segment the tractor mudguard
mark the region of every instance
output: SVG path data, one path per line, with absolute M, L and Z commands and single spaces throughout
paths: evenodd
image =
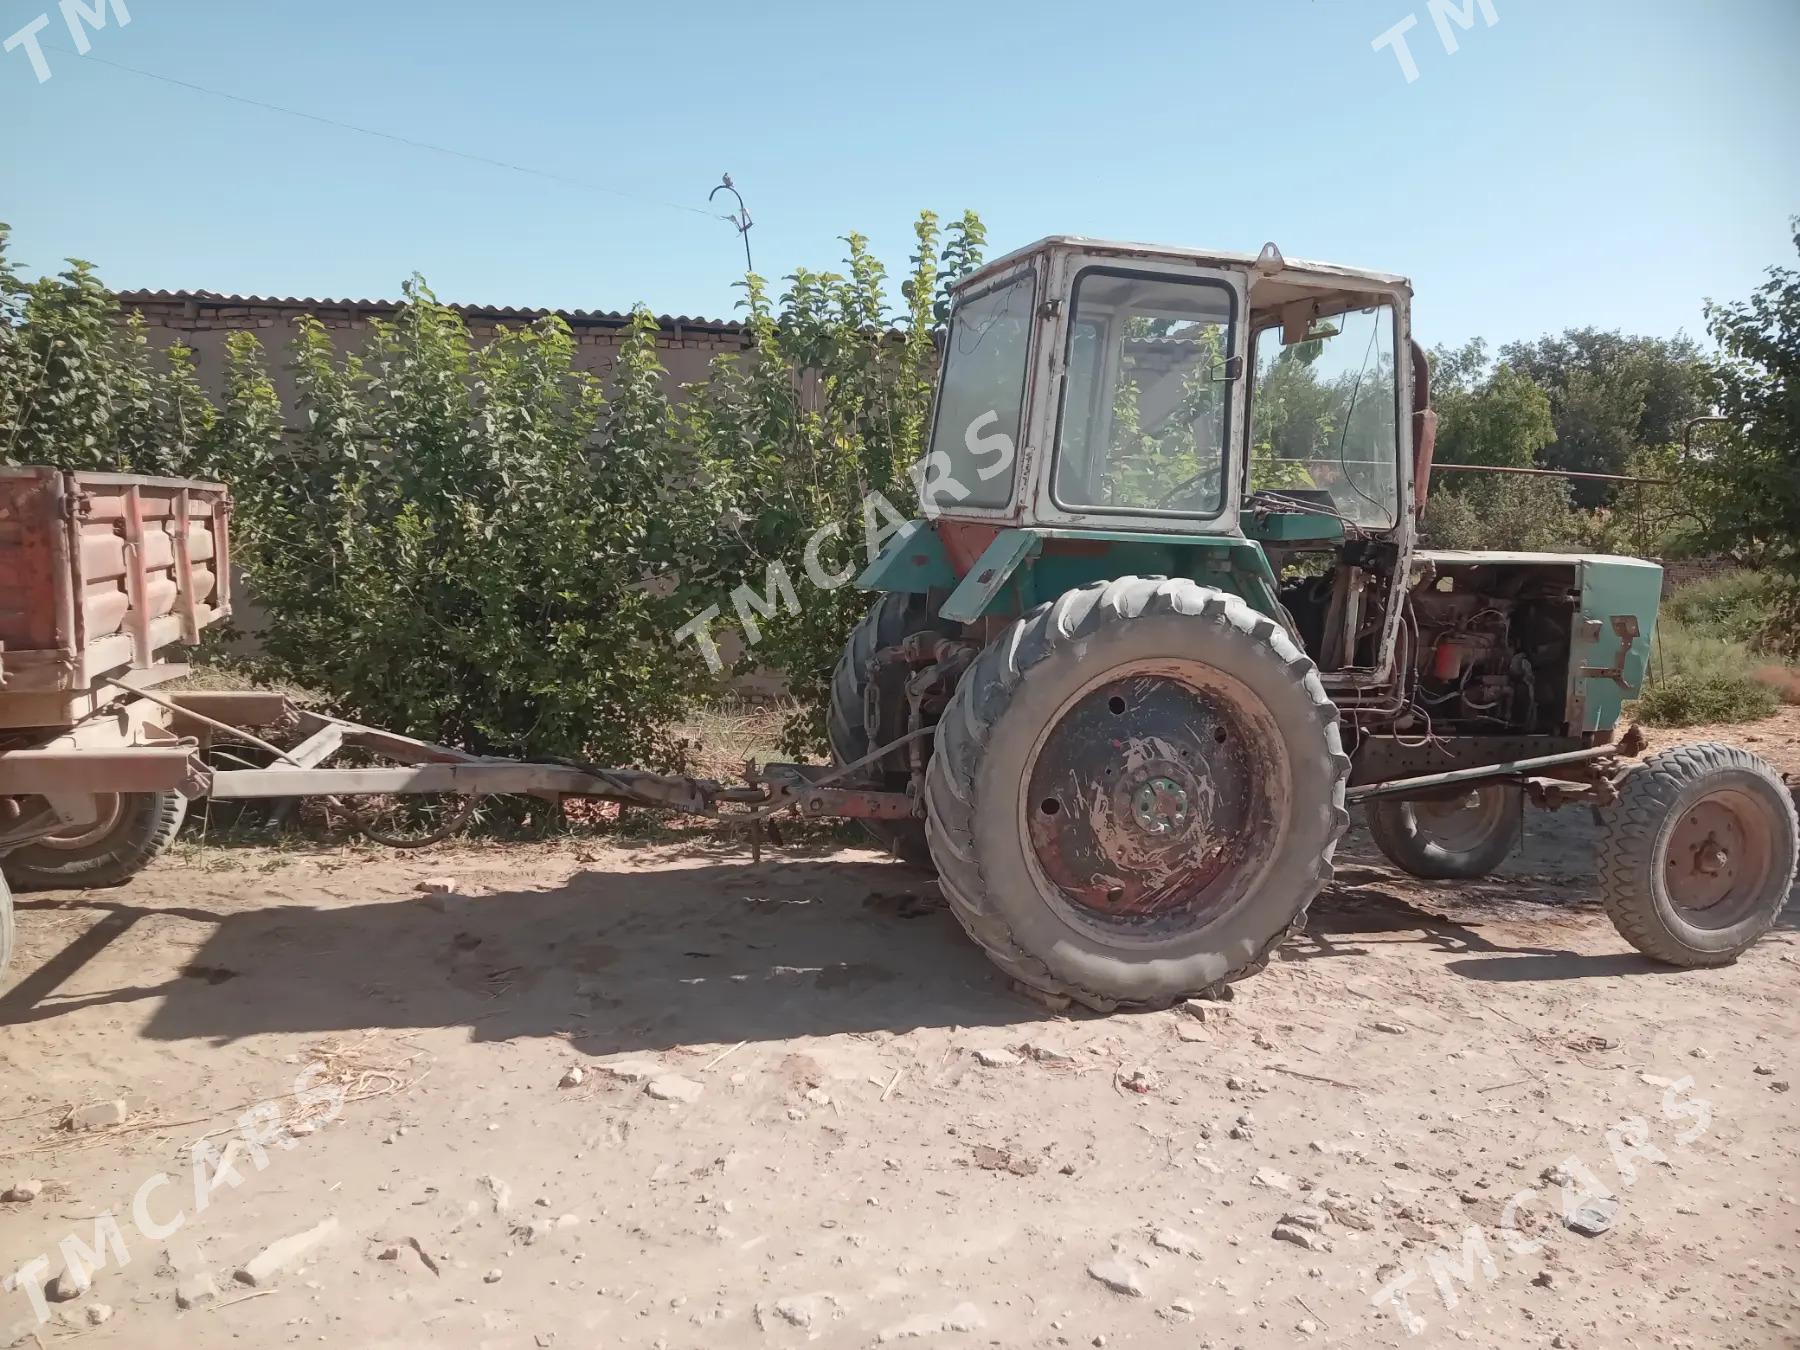
M 857 586 L 865 590 L 922 592 L 941 587 L 955 587 L 939 614 L 964 624 L 995 615 L 1018 615 L 1062 594 L 1096 581 L 1128 576 L 1163 576 L 1190 579 L 1239 596 L 1254 608 L 1287 626 L 1287 618 L 1275 598 L 1275 577 L 1261 546 L 1240 536 L 1097 531 L 1027 527 L 1002 529 L 964 576 L 958 576 L 932 521 L 915 521 L 891 538 L 873 563 L 858 577 Z

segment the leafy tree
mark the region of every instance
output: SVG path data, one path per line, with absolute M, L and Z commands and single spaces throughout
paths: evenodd
M 1434 385 L 1433 401 L 1440 418 L 1437 455 L 1446 463 L 1533 468 L 1541 452 L 1554 440 L 1555 432 L 1550 402 L 1544 391 L 1529 377 L 1502 363 L 1484 377 L 1469 374 L 1460 381 Z M 1455 488 L 1462 485 L 1447 478 L 1438 482 Z
M 1544 448 L 1539 461 L 1545 466 L 1579 472 L 1616 474 L 1624 472 L 1634 451 L 1679 442 L 1684 423 L 1706 411 L 1706 365 L 1699 345 L 1683 334 L 1671 339 L 1631 336 L 1615 331 L 1582 328 L 1528 342 L 1514 342 L 1501 349 L 1500 361 L 1534 380 L 1549 396 L 1555 429 L 1555 440 Z M 1584 507 L 1598 506 L 1612 495 L 1608 483 L 1575 480 L 1573 498 Z
M 1687 467 L 1684 485 L 1694 493 L 1705 521 L 1704 541 L 1791 575 L 1800 575 L 1800 269 L 1775 265 L 1767 270 L 1767 280 L 1745 302 L 1707 303 L 1708 328 L 1722 352 L 1713 369 L 1713 393 L 1726 426 Z M 1795 247 L 1800 251 L 1800 216 L 1791 222 Z
M 1433 401 L 1440 418 L 1437 457 L 1445 463 L 1530 468 L 1556 436 L 1550 399 L 1531 377 L 1503 363 L 1489 370 L 1484 345 L 1478 341 L 1453 350 L 1440 348 L 1434 353 Z M 1563 480 L 1525 475 L 1445 472 L 1434 477 L 1422 528 L 1427 541 L 1438 547 L 1481 549 L 1558 549 L 1573 544 L 1580 530 L 1571 510 L 1569 489 Z

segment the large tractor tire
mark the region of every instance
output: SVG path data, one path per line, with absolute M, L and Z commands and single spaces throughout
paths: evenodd
M 179 830 L 186 813 L 187 800 L 174 792 L 103 794 L 98 799 L 100 814 L 96 823 L 40 839 L 6 855 L 0 865 L 13 884 L 22 890 L 93 888 L 121 885 L 167 848 Z
M 938 728 L 926 793 L 929 840 L 945 894 L 960 923 L 1006 973 L 1033 988 L 1099 1009 L 1162 1006 L 1259 971 L 1282 940 L 1303 925 L 1306 908 L 1332 873 L 1331 858 L 1349 820 L 1344 798 L 1351 763 L 1341 747 L 1337 715 L 1309 658 L 1278 625 L 1234 597 L 1189 580 L 1128 577 L 1070 592 L 1024 617 L 980 656 L 961 682 Z
M 875 691 L 876 739 L 869 738 L 868 717 L 872 662 L 877 653 L 921 632 L 959 633 L 960 625 L 937 617 L 932 596 L 891 591 L 882 595 L 854 630 L 834 670 L 828 718 L 828 736 L 835 764 L 842 765 L 861 759 L 873 749 L 906 734 L 904 692 L 892 687 Z M 905 861 L 924 868 L 933 865 L 922 820 L 864 822 L 865 829 L 886 848 Z M 870 767 L 867 777 L 884 791 L 905 791 L 911 774 L 902 763 L 881 763 Z M 904 762 L 903 750 L 893 758 Z
M 1676 967 L 1709 967 L 1730 964 L 1774 925 L 1793 888 L 1800 837 L 1794 802 L 1780 776 L 1769 764 L 1747 751 L 1715 743 L 1698 743 L 1664 750 L 1631 767 L 1620 784 L 1618 801 L 1602 809 L 1599 866 L 1602 902 L 1620 934 L 1647 957 Z
M 1434 880 L 1476 879 L 1488 875 L 1509 856 L 1520 834 L 1523 791 L 1513 784 L 1487 784 L 1452 797 L 1400 801 L 1378 800 L 1369 805 L 1368 817 L 1371 835 L 1381 852 L 1398 867 L 1414 876 Z

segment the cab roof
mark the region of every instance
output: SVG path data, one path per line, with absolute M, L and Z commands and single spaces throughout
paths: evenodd
M 1075 235 L 1053 235 L 1012 251 L 984 265 L 960 284 L 959 289 L 980 283 L 1025 260 L 1030 255 L 1055 249 L 1073 249 L 1111 257 L 1169 262 L 1185 262 L 1229 268 L 1253 269 L 1261 255 L 1153 244 L 1101 240 Z M 1397 275 L 1322 263 L 1284 258 L 1282 268 L 1274 276 L 1292 281 L 1312 280 L 1354 290 L 1359 283 L 1380 289 L 1397 288 L 1412 292 L 1408 278 Z

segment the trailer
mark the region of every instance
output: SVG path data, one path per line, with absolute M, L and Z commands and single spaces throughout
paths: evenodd
M 320 797 L 347 803 L 348 816 L 371 838 L 399 847 L 429 843 L 460 828 L 484 796 L 587 797 L 720 819 L 745 832 L 757 856 L 777 813 L 900 821 L 915 812 L 910 798 L 849 783 L 872 760 L 836 766 L 768 765 L 739 784 L 566 762 L 530 762 L 471 754 L 305 709 L 278 692 L 170 688 L 192 672 L 179 655 L 232 615 L 229 489 L 215 482 L 0 466 L 0 973 L 7 967 L 13 942 L 12 890 L 121 885 L 169 846 L 193 800 L 245 802 Z

